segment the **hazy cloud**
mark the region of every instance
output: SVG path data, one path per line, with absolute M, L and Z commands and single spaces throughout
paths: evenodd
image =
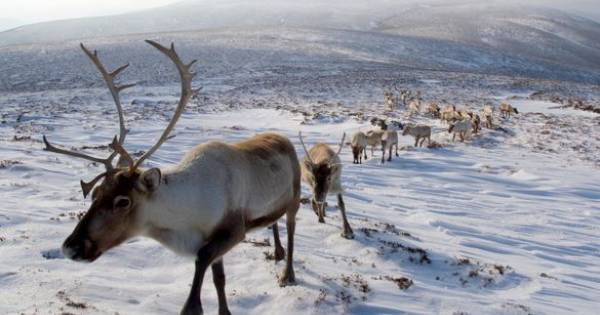
M 15 1 L 1 0 L 0 5 L 0 31 L 21 24 L 27 24 L 45 21 L 117 14 L 134 11 L 181 2 L 194 2 L 217 6 L 223 3 L 232 4 L 244 2 L 258 2 L 268 4 L 267 0 L 212 0 L 189 0 L 185 1 L 177 0 L 88 0 L 84 1 L 78 0 L 21 0 Z M 334 5 L 338 4 L 346 6 L 351 5 L 388 5 L 392 3 L 404 3 L 408 4 L 427 3 L 447 4 L 456 3 L 488 3 L 493 2 L 503 4 L 511 3 L 537 5 L 564 10 L 600 21 L 600 0 L 531 0 L 527 1 L 517 0 L 506 0 L 502 1 L 496 0 L 489 1 L 477 0 L 348 0 L 344 1 L 336 0 L 301 1 L 293 0 L 272 0 L 278 4 L 285 3 L 295 6 L 308 6 L 315 2 L 322 1 Z

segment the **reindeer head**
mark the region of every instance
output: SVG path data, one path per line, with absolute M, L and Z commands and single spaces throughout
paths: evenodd
M 343 147 L 343 143 L 345 138 L 345 133 L 344 133 L 337 152 L 332 156 L 327 159 L 320 161 L 314 161 L 306 147 L 303 141 L 301 132 L 299 133 L 300 141 L 306 154 L 305 158 L 303 161 L 303 167 L 309 172 L 308 180 L 313 190 L 313 197 L 315 202 L 322 205 L 325 201 L 327 195 L 335 177 L 334 175 L 340 171 L 341 165 L 336 157 L 339 155 Z
M 108 250 L 122 243 L 126 240 L 138 234 L 141 230 L 140 213 L 145 203 L 159 187 L 161 182 L 161 171 L 155 167 L 144 171 L 139 169 L 140 164 L 153 154 L 165 141 L 181 115 L 186 104 L 195 92 L 191 88 L 191 82 L 195 74 L 190 72 L 190 68 L 194 64 L 195 60 L 188 64 L 183 63 L 175 51 L 173 44 L 168 48 L 149 40 L 147 42 L 169 58 L 176 66 L 181 78 L 181 96 L 171 120 L 159 139 L 145 154 L 135 161 L 123 147 L 126 133 L 119 92 L 134 85 L 115 86 L 114 78 L 129 65 L 125 65 L 110 73 L 102 65 L 95 50 L 92 54 L 82 43 L 81 48 L 96 66 L 101 73 L 112 95 L 119 114 L 120 136 L 114 138 L 110 146 L 113 152 L 105 159 L 97 158 L 78 152 L 58 148 L 50 144 L 44 135 L 45 151 L 72 156 L 103 164 L 107 170 L 88 183 L 81 181 L 84 198 L 92 191 L 92 203 L 88 210 L 63 245 L 63 253 L 70 259 L 90 262 L 95 260 Z M 112 162 L 117 155 L 121 156 L 117 165 L 113 166 Z M 95 185 L 102 180 L 101 184 Z
M 151 193 L 158 188 L 161 176 L 160 170 L 153 168 L 146 171 L 123 169 L 116 170 L 104 176 L 103 182 L 93 189 L 91 196 L 92 203 L 88 210 L 69 237 L 63 242 L 63 252 L 66 257 L 79 261 L 93 261 L 110 249 L 119 245 L 128 239 L 139 234 L 142 227 L 139 218 L 140 209 Z

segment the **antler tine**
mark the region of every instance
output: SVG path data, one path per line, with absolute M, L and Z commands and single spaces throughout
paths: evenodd
M 45 135 L 43 135 L 43 141 L 45 145 L 44 150 L 51 152 L 70 156 L 84 159 L 90 161 L 94 162 L 101 163 L 106 166 L 107 172 L 113 169 L 112 163 L 112 158 L 102 159 L 78 152 L 58 148 L 49 143 Z
M 340 143 L 339 148 L 336 154 L 336 156 L 340 154 L 342 149 L 343 149 L 343 145 L 346 135 L 346 134 L 344 131 L 341 142 Z
M 303 148 L 305 152 L 306 156 L 311 163 L 315 163 L 314 162 L 307 149 L 303 140 L 302 134 L 300 130 L 299 135 L 299 139 Z
M 85 53 L 90 59 L 102 75 L 103 78 L 112 96 L 114 102 L 117 108 L 119 121 L 119 126 L 120 130 L 119 135 L 119 144 L 123 145 L 126 135 L 126 131 L 124 119 L 124 115 L 119 94 L 123 90 L 135 86 L 135 84 L 127 84 L 119 86 L 115 85 L 114 81 L 117 76 L 127 68 L 129 64 L 121 66 L 109 73 L 99 59 L 97 51 L 91 52 L 81 43 L 80 46 Z M 115 154 L 111 157 L 114 158 Z
M 97 182 L 108 174 L 108 172 L 105 172 L 95 177 L 94 179 L 87 183 L 82 180 L 80 182 L 80 186 L 81 184 L 83 194 L 85 199 L 91 190 L 93 189 Z
M 193 94 L 193 91 L 191 87 L 191 82 L 195 74 L 189 71 L 191 66 L 196 62 L 195 60 L 188 64 L 187 65 L 183 63 L 175 50 L 173 42 L 171 44 L 170 49 L 150 40 L 146 40 L 147 43 L 154 47 L 169 58 L 175 65 L 181 78 L 181 95 L 174 113 L 169 123 L 159 139 L 146 153 L 135 162 L 133 169 L 136 169 L 142 162 L 153 154 L 167 139 L 170 133 L 179 119 L 187 103 Z
M 134 165 L 134 160 L 131 156 L 123 147 L 118 141 L 116 135 L 113 139 L 113 142 L 108 146 L 115 152 L 113 153 L 118 154 L 127 162 L 129 169 L 133 169 Z

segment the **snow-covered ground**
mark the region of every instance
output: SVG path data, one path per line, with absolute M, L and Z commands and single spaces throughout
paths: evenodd
M 441 122 L 420 116 L 409 118 L 400 110 L 395 119 L 432 124 L 435 132 L 433 140 L 443 145 L 441 149 L 411 148 L 412 138 L 401 137 L 403 149 L 391 163 L 380 164 L 379 151 L 363 165 L 353 165 L 349 147 L 342 150 L 346 208 L 356 236 L 352 241 L 341 237 L 341 219 L 331 198 L 326 224 L 317 224 L 317 218 L 306 204 L 298 214 L 295 259 L 297 285 L 280 289 L 275 278 L 284 267 L 266 258 L 272 250 L 263 240 L 272 238 L 269 230 L 255 232 L 225 256 L 228 300 L 233 314 L 597 314 L 600 294 L 600 186 L 597 175 L 600 158 L 600 119 L 599 115 L 551 108 L 557 105 L 518 99 L 513 102 L 523 112 L 509 120 L 495 119 L 500 129 L 486 130 L 466 143 L 453 143 Z M 100 171 L 99 167 L 42 151 L 41 134 L 46 134 L 53 142 L 75 147 L 106 145 L 118 130 L 113 107 L 102 89 L 1 94 L 0 146 L 0 314 L 177 314 L 186 298 L 193 273 L 193 262 L 176 256 L 150 239 L 136 239 L 111 251 L 92 264 L 83 264 L 64 259 L 58 248 L 77 222 L 77 214 L 90 205 L 80 194 L 79 179 L 90 179 Z M 308 146 L 320 140 L 335 145 L 343 133 L 372 129 L 367 117 L 381 113 L 374 107 L 357 116 L 356 108 L 312 106 L 326 110 L 313 113 L 308 105 L 281 109 L 239 104 L 232 110 L 227 106 L 213 107 L 194 100 L 180 120 L 172 137 L 148 162 L 149 167 L 175 164 L 193 145 L 214 139 L 236 141 L 267 130 L 289 135 L 302 157 L 297 135 L 302 130 Z M 146 89 L 134 103 L 126 94 L 127 125 L 131 130 L 125 145 L 132 152 L 145 150 L 160 133 L 169 117 L 177 89 Z M 212 281 L 204 281 L 203 300 L 206 314 L 214 314 L 218 305 Z M 433 77 L 426 83 L 434 88 L 440 82 Z M 105 153 L 101 147 L 90 152 Z

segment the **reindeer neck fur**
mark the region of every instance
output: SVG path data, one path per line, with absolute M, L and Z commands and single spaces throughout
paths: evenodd
M 179 165 L 163 171 L 162 182 L 158 189 L 143 203 L 140 219 L 146 235 L 157 240 L 177 253 L 195 255 L 197 251 L 218 227 L 224 224 L 230 215 L 238 215 L 243 217 L 249 229 L 261 226 L 260 222 L 266 218 L 279 217 L 288 203 L 299 197 L 299 167 L 293 146 L 286 138 L 272 134 L 263 134 L 244 142 L 229 144 L 215 141 L 199 145 L 186 155 Z M 290 183 L 297 183 L 297 187 L 290 187 Z

